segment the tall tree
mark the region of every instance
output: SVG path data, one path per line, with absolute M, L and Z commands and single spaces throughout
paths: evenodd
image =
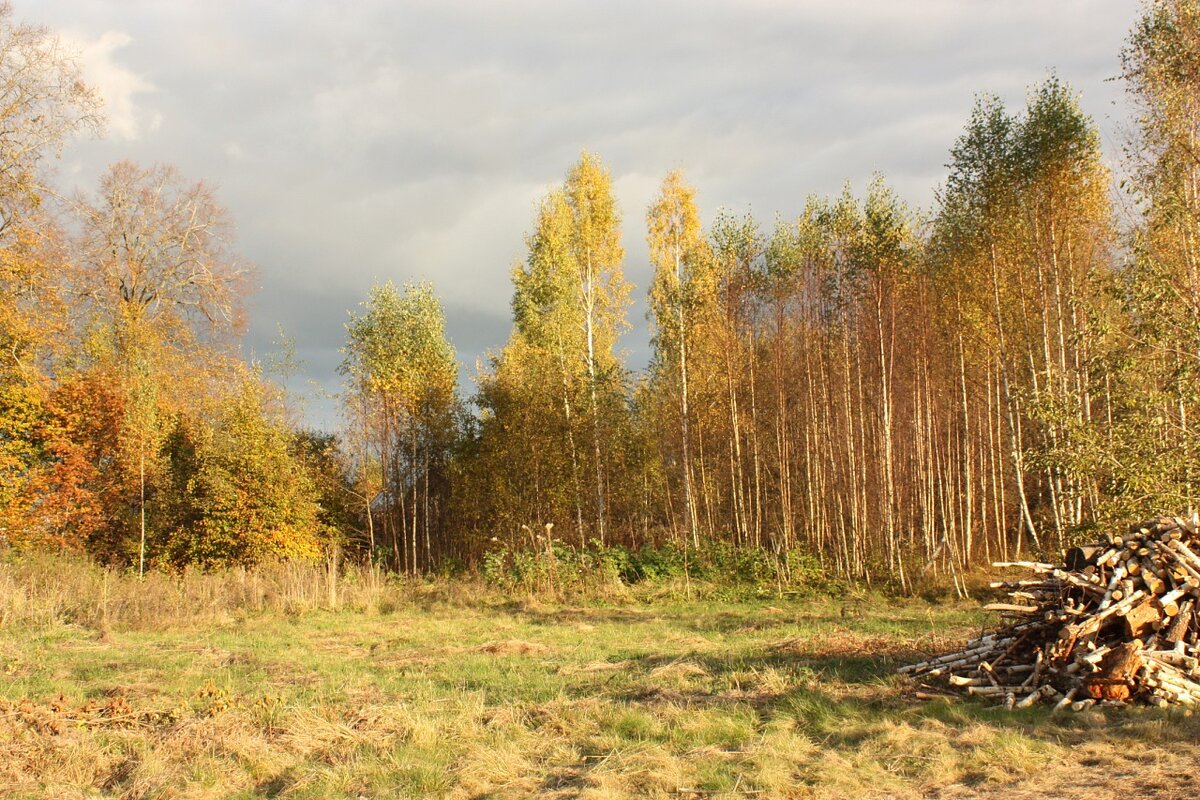
M 586 344 L 585 356 L 592 427 L 597 532 L 601 542 L 606 541 L 607 511 L 606 467 L 611 433 L 606 431 L 604 417 L 611 418 L 623 389 L 623 379 L 614 351 L 618 337 L 628 325 L 626 319 L 630 286 L 625 282 L 621 269 L 624 252 L 621 242 L 620 220 L 610 174 L 596 156 L 585 152 L 568 173 L 562 193 L 570 219 L 568 245 L 576 271 L 576 300 L 580 308 Z
M 145 568 L 147 474 L 164 432 L 158 412 L 160 386 L 169 378 L 177 391 L 203 372 L 197 367 L 213 346 L 237 331 L 241 321 L 241 288 L 249 270 L 230 252 L 229 219 L 204 183 L 188 183 L 170 166 L 141 167 L 130 162 L 118 162 L 103 176 L 97 200 L 78 203 L 82 221 L 78 245 L 80 270 L 74 290 L 88 304 L 92 358 L 117 370 L 129 398 L 126 453 L 136 466 L 139 552 L 139 571 Z
M 364 420 L 372 420 L 373 455 L 361 450 L 360 469 L 369 471 L 372 458 L 382 466 L 383 497 L 386 505 L 385 527 L 391 538 L 394 567 L 414 573 L 432 567 L 435 505 L 444 506 L 441 496 L 432 496 L 444 474 L 455 420 L 457 363 L 453 348 L 446 338 L 444 314 L 429 284 L 407 285 L 401 293 L 391 282 L 373 288 L 360 316 L 353 316 L 347 325 L 348 339 L 341 371 L 349 378 L 349 391 Z
M 47 210 L 47 166 L 74 134 L 98 131 L 101 125 L 100 102 L 95 92 L 83 82 L 80 68 L 72 53 L 47 29 L 15 21 L 10 3 L 0 1 L 0 399 L 0 515 L 17 511 L 17 504 L 31 501 L 28 484 L 37 473 L 44 450 L 36 435 L 47 398 L 46 361 L 53 347 L 61 344 L 68 323 L 68 302 L 62 291 L 64 280 L 62 237 Z
M 536 374 L 554 381 L 544 389 L 546 395 L 558 398 L 563 437 L 570 462 L 570 490 L 577 532 L 582 546 L 586 541 L 581 456 L 577 438 L 583 401 L 581 391 L 587 384 L 581 369 L 587 349 L 586 328 L 581 305 L 577 300 L 580 273 L 571 244 L 573 219 L 565 193 L 555 189 L 544 199 L 539 209 L 534 229 L 527 238 L 528 256 L 525 264 L 515 266 L 513 272 L 514 294 L 512 304 L 514 315 L 514 333 L 499 368 L 527 374 L 526 387 L 538 393 Z M 525 394 L 523 402 L 532 406 L 532 394 Z
M 619 218 L 609 174 L 597 158 L 585 152 L 569 172 L 563 186 L 550 192 L 538 209 L 534 229 L 527 239 L 529 258 L 513 270 L 514 331 L 480 397 L 496 418 L 490 432 L 485 420 L 484 437 L 495 441 L 497 428 L 506 429 L 506 436 L 526 436 L 530 442 L 542 439 L 546 430 L 517 432 L 515 417 L 500 418 L 501 411 L 516 411 L 521 396 L 535 406 L 555 397 L 558 442 L 547 449 L 527 449 L 524 459 L 535 473 L 533 486 L 543 501 L 540 505 L 545 514 L 563 511 L 556 499 L 568 494 L 580 543 L 586 542 L 588 527 L 601 542 L 606 541 L 609 522 L 607 462 L 614 455 L 626 412 L 624 368 L 615 349 L 618 336 L 626 327 L 629 287 L 622 274 Z M 591 510 L 585 517 L 584 480 L 593 483 Z M 590 457 L 581 444 L 588 432 L 591 440 Z M 523 375 L 524 391 L 514 378 Z
M 660 371 L 677 374 L 679 403 L 680 450 L 686 532 L 694 546 L 699 546 L 699 521 L 693 484 L 691 448 L 688 371 L 689 340 L 694 334 L 695 323 L 691 311 L 697 300 L 697 273 L 707 261 L 694 188 L 685 182 L 682 172 L 677 170 L 667 174 L 659 194 L 647 212 L 648 240 L 651 261 L 655 270 L 650 290 L 650 305 L 655 328 L 655 364 Z M 662 391 L 674 391 L 669 384 Z
M 1133 254 L 1124 285 L 1125 304 L 1133 321 L 1131 351 L 1136 368 L 1112 378 L 1128 387 L 1130 396 L 1117 416 L 1113 440 L 1120 449 L 1113 484 L 1131 503 L 1150 496 L 1165 506 L 1193 508 L 1200 504 L 1200 477 L 1192 465 L 1200 454 L 1200 395 L 1195 386 L 1200 370 L 1200 4 L 1192 0 L 1154 0 L 1145 4 L 1122 53 L 1123 78 L 1136 111 L 1137 128 L 1127 151 L 1131 175 L 1129 186 L 1144 213 L 1129 242 Z
M 724 383 L 723 412 L 728 416 L 727 443 L 730 510 L 730 526 L 737 544 L 761 544 L 762 518 L 762 481 L 758 426 L 755 352 L 759 343 L 756 295 L 765 243 L 758 222 L 750 215 L 739 217 L 723 209 L 718 215 L 709 234 L 716 301 L 711 329 L 720 349 Z
M 854 237 L 850 256 L 855 281 L 861 285 L 866 307 L 864 316 L 870 320 L 874 366 L 874 382 L 877 388 L 877 426 L 882 442 L 882 521 L 889 554 L 889 566 L 905 588 L 907 581 L 904 560 L 905 545 L 901 542 L 898 521 L 896 396 L 898 316 L 902 311 L 912 274 L 920 253 L 910 213 L 880 179 L 876 178 L 871 185 L 861 211 L 858 235 Z

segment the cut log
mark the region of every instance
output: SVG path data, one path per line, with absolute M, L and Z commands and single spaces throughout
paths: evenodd
M 1083 569 L 1094 560 L 1101 550 L 1101 545 L 1074 547 L 1067 550 L 1065 556 L 1065 564 L 1067 569 L 1073 571 L 1079 571 Z
M 1136 641 L 1124 644 L 1111 649 L 1100 662 L 1099 671 L 1085 682 L 1085 688 L 1089 696 L 1097 700 L 1129 700 L 1134 691 L 1134 677 L 1142 667 L 1141 643 Z
M 1127 639 L 1136 639 L 1157 629 L 1156 627 L 1162 618 L 1163 614 L 1152 599 L 1145 599 L 1126 613 L 1124 619 Z
M 1161 516 L 1130 526 L 1128 533 L 1106 534 L 1097 542 L 1068 549 L 1060 566 L 1040 561 L 997 562 L 996 566 L 1024 568 L 1033 574 L 1028 578 L 994 581 L 991 587 L 1005 591 L 1010 599 L 984 606 L 1001 618 L 997 628 L 954 651 L 900 669 L 904 673 L 936 682 L 955 694 L 992 698 L 1006 708 L 1025 708 L 1043 701 L 1053 704 L 1056 711 L 1131 703 L 1200 705 L 1200 521 Z
M 1191 619 L 1191 611 L 1194 601 L 1189 598 L 1180 608 L 1180 613 L 1175 616 L 1161 635 L 1164 640 L 1173 644 L 1177 642 L 1181 643 L 1185 641 Z

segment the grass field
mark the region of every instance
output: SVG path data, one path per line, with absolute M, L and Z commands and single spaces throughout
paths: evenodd
M 265 611 L 97 626 L 55 620 L 8 622 L 0 632 L 0 797 L 254 798 L 527 797 L 1112 797 L 1186 796 L 1200 758 L 1200 723 L 1178 712 L 1107 710 L 1051 717 L 1046 711 L 1004 712 L 977 703 L 912 701 L 894 666 L 960 640 L 977 630 L 984 618 L 969 605 L 939 605 L 869 596 L 835 602 L 827 600 L 677 601 L 617 597 L 585 605 L 504 600 L 484 592 L 420 593 L 378 609 Z

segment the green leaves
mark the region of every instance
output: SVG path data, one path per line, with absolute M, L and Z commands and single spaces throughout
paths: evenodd
M 457 363 L 453 348 L 446 338 L 444 314 L 430 284 L 406 285 L 402 293 L 389 282 L 372 288 L 362 316 L 353 316 L 347 327 L 349 339 L 340 371 L 356 383 L 359 391 L 387 400 L 414 414 L 424 402 L 445 401 L 453 394 L 457 376 Z

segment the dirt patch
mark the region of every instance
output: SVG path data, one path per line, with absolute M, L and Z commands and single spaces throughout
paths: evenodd
M 514 639 L 487 643 L 471 649 L 472 651 L 497 655 L 510 655 L 515 654 L 519 655 L 538 654 L 549 652 L 549 648 L 539 643 Z
M 814 635 L 790 637 L 766 646 L 771 653 L 799 656 L 810 659 L 838 657 L 866 657 L 904 659 L 920 652 L 916 643 L 906 643 L 890 637 L 858 634 L 848 629 L 839 627 L 821 635 Z
M 565 665 L 558 670 L 559 674 L 565 675 L 595 673 L 625 670 L 631 668 L 631 662 L 627 660 L 617 661 L 618 662 L 598 661 L 582 665 Z

